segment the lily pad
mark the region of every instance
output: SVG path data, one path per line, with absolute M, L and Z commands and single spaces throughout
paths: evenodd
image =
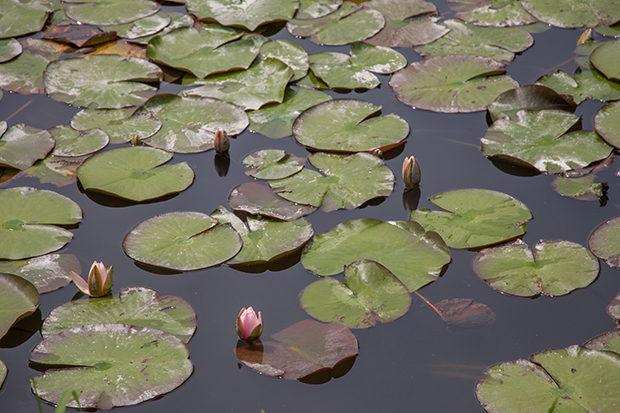
M 98 192 L 138 202 L 158 198 L 166 195 L 183 191 L 190 186 L 194 178 L 193 170 L 184 162 L 172 165 L 159 166 L 173 158 L 172 154 L 158 149 L 145 147 L 125 147 L 99 153 L 88 159 L 77 170 L 78 177 L 84 189 Z
M 597 227 L 592 233 L 589 238 L 589 247 L 593 254 L 599 258 L 603 259 L 609 266 L 613 267 L 620 268 L 620 217 L 616 217 L 610 219 Z
M 535 82 L 548 87 L 561 94 L 570 96 L 576 104 L 579 104 L 587 98 L 604 101 L 620 100 L 620 82 L 608 79 L 597 70 L 584 70 L 577 68 L 573 77 L 564 71 L 558 70 L 552 74 L 543 76 Z
M 309 60 L 308 55 L 303 48 L 295 43 L 285 40 L 277 40 L 273 41 L 269 41 L 262 44 L 260 52 L 263 59 L 270 58 L 275 58 L 285 63 L 293 70 L 294 74 L 291 80 L 293 81 L 301 79 L 307 74 L 309 67 Z
M 150 41 L 157 35 L 162 36 L 176 29 L 184 27 L 191 27 L 194 25 L 194 21 L 192 17 L 186 13 L 176 12 L 171 12 L 165 13 L 170 19 L 170 23 L 164 28 L 160 31 L 154 35 L 145 36 L 131 39 L 131 43 L 141 44 L 142 45 L 147 46 Z M 164 13 L 161 12 L 157 14 L 164 14 Z
M 448 0 L 449 3 L 456 3 L 462 5 L 456 15 L 457 18 L 474 25 L 481 26 L 505 27 L 508 26 L 520 26 L 532 24 L 539 21 L 524 9 L 520 0 Z
M 594 118 L 594 126 L 596 130 L 606 142 L 615 147 L 620 147 L 620 102 L 613 102 L 605 105 L 598 111 Z
M 607 308 L 607 313 L 617 322 L 615 323 L 620 323 L 620 294 L 619 294 L 615 297 L 614 297 L 610 303 Z M 616 352 L 620 352 L 620 351 L 616 350 Z
M 51 336 L 37 345 L 30 356 L 30 361 L 44 365 L 63 366 L 59 369 L 49 369 L 42 375 L 32 378 L 32 385 L 41 399 L 57 404 L 65 389 L 75 389 L 79 395 L 81 408 L 109 409 L 116 406 L 133 405 L 169 392 L 181 385 L 192 374 L 193 366 L 189 359 L 189 352 L 185 343 L 172 335 L 156 329 L 119 324 L 92 324 L 66 330 L 57 335 Z M 78 406 L 75 400 L 70 400 L 67 405 L 74 408 Z
M 582 168 L 594 162 L 607 158 L 613 150 L 595 131 L 577 131 L 566 133 L 580 121 L 580 117 L 571 113 L 556 110 L 530 111 L 523 110 L 516 113 L 515 119 L 503 118 L 496 121 L 490 126 L 485 136 L 481 140 L 483 154 L 536 169 L 541 172 L 558 173 Z
M 293 380 L 300 379 L 313 373 L 323 370 L 330 370 L 331 377 L 339 377 L 340 375 L 336 373 L 340 364 L 356 356 L 358 352 L 358 341 L 348 328 L 339 323 L 322 323 L 308 319 L 299 322 L 273 335 L 274 342 L 267 342 L 256 344 L 239 344 L 235 350 L 236 357 L 247 366 L 262 374 Z
M 533 297 L 538 295 L 555 296 L 565 295 L 576 289 L 586 287 L 595 280 L 599 272 L 599 262 L 585 247 L 572 242 L 561 240 L 541 240 L 534 248 L 534 254 L 522 240 L 518 239 L 509 243 L 481 250 L 474 260 L 474 269 L 479 276 L 493 288 L 503 293 L 525 297 Z
M 371 151 L 376 148 L 384 152 L 401 144 L 407 138 L 410 129 L 408 123 L 397 115 L 391 114 L 384 116 L 373 116 L 381 110 L 381 106 L 377 106 L 365 101 L 353 99 L 334 99 L 314 106 L 301 113 L 293 125 L 293 134 L 299 143 L 313 149 L 342 152 L 356 152 Z
M 408 311 L 411 303 L 411 296 L 408 289 L 385 267 L 373 261 L 367 260 L 358 260 L 344 267 L 345 284 L 329 277 L 315 282 L 306 287 L 300 295 L 300 302 L 303 309 L 311 316 L 321 321 L 328 322 L 334 321 L 339 322 L 350 328 L 366 328 L 374 326 L 377 321 L 389 322 L 401 317 Z
M 620 21 L 620 3 L 615 1 L 603 0 L 590 0 L 586 2 L 579 0 L 521 0 L 523 8 L 539 20 L 553 26 L 565 28 L 588 27 L 595 27 L 601 25 L 610 25 Z
M 502 93 L 519 85 L 510 77 L 503 74 L 505 70 L 501 64 L 490 59 L 469 55 L 435 56 L 421 62 L 416 62 L 397 72 L 390 79 L 389 83 L 396 93 L 398 99 L 402 102 L 413 107 L 442 113 L 471 112 L 483 110 Z
M 243 247 L 236 256 L 226 263 L 230 265 L 248 265 L 263 264 L 275 261 L 298 250 L 313 236 L 314 232 L 311 224 L 305 218 L 301 218 L 287 222 L 260 216 L 247 216 L 247 225 L 233 213 L 220 206 L 210 215 L 221 223 L 229 223 L 239 234 L 243 241 Z
M 110 143 L 114 144 L 127 142 L 133 139 L 137 139 L 141 141 L 152 136 L 160 130 L 162 126 L 162 122 L 155 114 L 148 112 L 140 112 L 132 116 L 136 109 L 131 107 L 129 108 L 107 110 L 91 109 L 86 109 L 74 115 L 71 120 L 71 127 L 79 131 L 86 132 L 95 129 L 100 129 L 108 135 Z
M 620 81 L 620 59 L 617 54 L 620 53 L 620 40 L 612 40 L 604 43 L 595 49 L 590 56 L 590 62 L 602 73 L 608 78 L 613 80 Z M 620 3 L 617 6 L 620 15 Z
M 141 37 L 153 35 L 159 32 L 163 29 L 168 26 L 171 21 L 171 19 L 169 15 L 163 12 L 158 12 L 158 13 L 145 17 L 139 19 L 129 23 L 118 25 L 105 26 L 105 29 L 111 31 L 115 31 L 118 37 L 129 39 L 135 39 Z
M 487 109 L 491 119 L 493 122 L 502 117 L 513 117 L 521 110 L 531 110 L 536 111 L 554 109 L 561 110 L 572 113 L 576 110 L 576 105 L 568 101 L 556 91 L 548 87 L 535 84 L 521 86 L 507 91 L 498 96 L 494 102 L 489 105 Z
M 229 196 L 230 207 L 234 210 L 270 217 L 286 221 L 291 221 L 310 214 L 316 210 L 316 207 L 296 204 L 285 200 L 275 195 L 273 191 L 268 187 L 257 182 L 249 182 L 240 185 L 234 188 Z
M 129 1 L 123 0 L 63 0 L 64 3 L 79 3 L 75 5 L 68 5 L 64 6 L 64 12 L 70 18 L 78 22 L 96 25 L 115 25 L 127 23 L 152 15 L 158 12 L 161 7 L 156 2 L 148 0 L 133 0 Z
M 532 218 L 530 211 L 523 203 L 504 193 L 482 189 L 463 189 L 450 191 L 428 198 L 437 206 L 451 212 L 435 211 L 425 208 L 412 211 L 410 220 L 420 223 L 426 230 L 437 231 L 450 248 L 475 248 L 493 244 L 508 240 L 524 234 L 526 230 L 526 222 Z
M 22 53 L 23 48 L 20 42 L 13 38 L 6 39 L 0 40 L 0 63 L 6 62 L 12 59 Z
M 6 364 L 0 358 L 0 388 L 1 388 L 3 383 L 5 380 L 8 373 L 8 370 Z
M 143 104 L 157 88 L 142 82 L 160 82 L 163 73 L 159 67 L 145 60 L 115 55 L 94 55 L 51 62 L 44 73 L 45 89 L 49 96 L 56 100 L 77 106 L 82 106 L 92 108 L 119 108 Z
M 70 231 L 54 225 L 68 225 L 80 223 L 82 216 L 82 212 L 79 206 L 71 199 L 51 191 L 25 187 L 16 187 L 7 189 L 0 189 L 0 204 L 2 208 L 0 215 L 0 259 L 17 260 L 42 255 L 60 249 L 72 239 L 73 235 Z
M 190 305 L 180 298 L 172 296 L 162 296 L 155 290 L 142 287 L 124 287 L 116 298 L 110 295 L 99 298 L 87 298 L 75 301 L 71 301 L 52 310 L 45 320 L 41 332 L 44 339 L 72 328 L 91 324 L 104 323 L 113 323 L 144 327 L 160 330 L 175 336 L 185 343 L 189 342 L 196 329 L 196 314 Z
M 393 221 L 385 222 L 368 218 L 342 222 L 327 233 L 316 235 L 304 248 L 301 261 L 305 268 L 320 276 L 329 276 L 341 273 L 346 265 L 361 259 L 376 261 L 385 267 L 401 281 L 410 291 L 414 291 L 435 280 L 440 274 L 444 265 L 450 263 L 450 255 L 448 247 L 438 234 L 432 231 L 426 231 L 418 223 L 410 221 Z
M 193 153 L 206 151 L 214 148 L 215 132 L 222 127 L 230 137 L 242 132 L 249 125 L 249 120 L 243 109 L 233 104 L 216 99 L 194 96 L 182 96 L 167 94 L 159 94 L 150 99 L 137 111 L 135 115 L 152 114 L 162 120 L 162 126 L 159 131 L 144 141 L 147 145 L 173 152 L 184 153 Z
M 553 180 L 553 187 L 555 191 L 561 195 L 584 201 L 593 201 L 598 200 L 603 196 L 609 186 L 606 182 L 598 183 L 594 183 L 594 175 L 592 174 L 587 176 L 574 178 L 558 176 Z
M 32 283 L 16 275 L 0 273 L 0 339 L 4 336 L 13 324 L 33 313 L 37 309 L 38 305 L 39 293 Z
M 298 172 L 304 168 L 305 159 L 293 155 L 287 154 L 282 150 L 269 149 L 257 151 L 245 157 L 242 162 L 244 166 L 252 169 L 245 173 L 257 179 L 265 179 L 269 180 L 286 178 Z
M 22 171 L 22 176 L 30 176 L 39 178 L 41 183 L 50 183 L 60 187 L 75 183 L 77 180 L 77 170 L 89 156 L 77 157 L 58 157 L 49 155 L 45 159 L 38 161 L 31 167 Z
M 54 8 L 50 2 L 42 2 L 38 0 L 23 1 L 17 0 L 3 0 L 2 5 L 2 12 L 0 15 L 0 38 L 7 38 L 21 36 L 41 30 L 45 23 L 48 17 L 52 12 Z
M 0 166 L 5 167 L 10 167 L 21 170 L 26 169 L 33 165 L 36 160 L 45 158 L 48 153 L 54 148 L 55 142 L 51 134 L 47 131 L 31 127 L 21 123 L 11 127 L 0 136 Z
M 301 112 L 315 105 L 332 99 L 332 97 L 322 92 L 303 87 L 295 89 L 287 86 L 282 103 L 270 103 L 263 106 L 258 110 L 247 112 L 250 120 L 249 130 L 260 133 L 272 139 L 278 139 L 292 134 L 292 125 Z
M 43 256 L 32 258 L 27 260 L 9 261 L 0 261 L 0 273 L 6 273 L 15 275 L 25 279 L 32 283 L 36 288 L 40 294 L 56 290 L 69 284 L 72 280 L 70 270 L 81 274 L 81 266 L 76 256 L 72 254 L 48 254 Z
M 299 5 L 298 0 L 240 0 L 236 1 L 224 0 L 186 0 L 185 3 L 189 12 L 201 20 L 208 21 L 216 21 L 222 25 L 227 26 L 241 27 L 253 32 L 261 24 L 290 20 L 298 9 Z
M 366 43 L 358 42 L 352 44 L 350 52 L 351 57 L 350 59 L 352 64 L 365 69 L 371 72 L 383 74 L 390 74 L 405 67 L 407 63 L 406 59 L 403 55 L 389 47 L 380 46 L 376 46 Z
M 85 109 L 75 114 L 71 119 L 71 127 L 79 131 L 88 131 L 94 129 L 103 129 L 114 122 L 123 120 L 131 116 L 137 109 L 133 107 L 126 107 L 128 108 L 114 109 Z
M 371 89 L 380 85 L 380 80 L 374 75 L 368 71 L 358 66 L 352 64 L 352 63 L 347 55 L 340 53 L 328 52 L 330 53 L 321 53 L 310 55 L 310 67 L 315 76 L 325 83 L 329 88 L 336 89 L 338 88 L 343 89 Z
M 325 16 L 338 9 L 343 2 L 343 0 L 300 0 L 299 4 L 299 8 L 295 16 L 298 19 L 312 19 Z
M 276 194 L 289 201 L 322 208 L 326 212 L 338 209 L 355 209 L 373 198 L 382 197 L 387 197 L 393 190 L 395 178 L 392 172 L 378 157 L 365 153 L 360 153 L 347 156 L 321 153 L 315 153 L 308 158 L 309 162 L 323 174 L 306 168 L 296 174 L 284 179 L 270 181 L 269 185 Z
M 100 130 L 93 130 L 85 133 L 77 131 L 68 125 L 61 125 L 48 129 L 56 142 L 52 155 L 66 157 L 79 157 L 96 152 L 107 146 L 109 139 L 106 133 Z
M 218 265 L 228 260 L 236 255 L 242 247 L 242 239 L 230 224 L 218 224 L 217 220 L 208 215 L 196 212 L 172 212 L 153 217 L 141 222 L 128 233 L 123 241 L 123 249 L 128 256 L 137 261 L 154 266 L 183 271 L 195 270 Z
M 617 329 L 598 336 L 584 344 L 583 347 L 592 350 L 602 350 L 611 351 L 616 353 L 620 353 L 620 330 Z M 609 306 L 608 311 L 609 313 Z

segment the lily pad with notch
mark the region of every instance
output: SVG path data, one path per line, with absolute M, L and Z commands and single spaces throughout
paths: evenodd
M 9 167 L 22 170 L 26 169 L 32 166 L 37 160 L 45 158 L 49 152 L 53 149 L 56 143 L 51 133 L 47 131 L 28 126 L 22 123 L 14 125 L 7 129 L 7 123 L 4 121 L 0 121 L 0 160 L 0 167 Z
M 380 81 L 374 74 L 360 66 L 353 64 L 348 55 L 334 52 L 324 52 L 310 55 L 310 68 L 313 74 L 327 85 L 330 89 L 372 89 L 380 85 Z
M 590 0 L 585 2 L 581 0 L 521 0 L 521 3 L 525 10 L 539 20 L 550 25 L 563 28 L 594 27 L 602 25 L 612 25 L 620 20 L 620 5 L 617 1 L 599 0 Z
M 0 339 L 4 336 L 12 326 L 20 320 L 35 312 L 38 307 L 39 294 L 35 286 L 25 279 L 15 275 L 0 273 Z
M 251 169 L 245 173 L 257 179 L 263 179 L 267 180 L 282 179 L 292 175 L 298 172 L 304 168 L 305 159 L 290 154 L 286 154 L 284 150 L 266 149 L 254 152 L 244 158 L 241 164 Z
M 539 21 L 524 9 L 520 0 L 448 0 L 448 3 L 455 3 L 458 11 L 456 17 L 468 23 L 481 26 L 505 27 L 530 25 Z
M 2 13 L 0 16 L 0 39 L 20 36 L 36 32 L 42 29 L 49 16 L 54 11 L 54 7 L 50 2 L 10 0 L 5 0 L 2 4 Z
M 570 96 L 576 104 L 579 104 L 588 98 L 596 100 L 607 101 L 620 100 L 620 82 L 608 79 L 597 70 L 583 70 L 577 67 L 573 77 L 564 71 L 558 70 L 552 74 L 543 76 L 535 82 L 548 87 L 563 95 Z
M 72 280 L 70 270 L 81 274 L 81 266 L 76 256 L 72 254 L 48 254 L 43 256 L 22 260 L 8 261 L 0 260 L 0 273 L 4 273 L 16 275 L 27 280 L 33 284 L 40 294 L 56 290 L 69 284 Z
M 589 247 L 593 254 L 599 258 L 603 259 L 610 267 L 620 268 L 620 217 L 614 217 L 598 226 L 592 233 L 589 238 Z
M 618 325 L 620 325 L 620 294 L 616 295 L 618 296 L 615 296 L 607 307 L 607 312 L 614 320 L 617 324 Z M 616 346 L 619 348 L 615 351 L 620 353 L 620 346 Z
M 350 60 L 352 64 L 374 73 L 385 74 L 390 74 L 405 67 L 407 63 L 407 59 L 400 53 L 389 47 L 372 45 L 362 42 L 356 42 L 351 45 L 350 54 Z
M 291 19 L 299 7 L 299 0 L 241 0 L 233 2 L 226 0 L 184 0 L 188 11 L 202 21 L 215 21 L 224 26 L 240 27 L 253 32 L 259 25 L 269 23 L 287 21 Z
M 273 191 L 268 187 L 257 182 L 247 182 L 236 187 L 230 192 L 229 199 L 230 206 L 233 210 L 246 212 L 252 214 L 260 215 L 286 221 L 296 220 L 315 211 L 318 208 L 305 205 L 297 204 L 283 199 L 275 195 Z
M 607 143 L 617 148 L 620 147 L 620 102 L 611 102 L 602 107 L 597 113 L 594 118 L 594 126 L 596 130 Z
M 159 4 L 153 1 L 147 0 L 133 0 L 128 2 L 124 0 L 64 0 L 64 3 L 77 3 L 73 5 L 63 5 L 65 14 L 70 18 L 78 22 L 95 25 L 115 25 L 128 23 L 154 14 L 158 12 L 160 8 Z
M 59 125 L 48 130 L 51 134 L 56 143 L 51 155 L 62 157 L 79 157 L 97 152 L 105 147 L 109 142 L 109 138 L 106 133 L 99 129 L 95 129 L 88 132 L 81 132 L 74 129 L 67 125 Z
M 142 37 L 154 35 L 159 32 L 170 24 L 171 20 L 170 16 L 164 12 L 160 11 L 149 16 L 138 19 L 131 22 L 118 25 L 108 25 L 103 28 L 107 30 L 116 32 L 116 36 L 132 40 Z
M 296 81 L 306 76 L 309 68 L 309 60 L 308 55 L 302 47 L 288 40 L 277 40 L 273 41 L 269 41 L 262 44 L 260 51 L 262 59 L 271 58 L 277 59 L 285 63 L 293 70 L 294 74 L 291 81 Z
M 499 95 L 487 108 L 490 117 L 493 122 L 502 117 L 514 117 L 521 110 L 531 110 L 535 111 L 552 109 L 557 110 L 562 110 L 571 113 L 575 112 L 576 104 L 569 101 L 552 88 L 537 84 L 526 85 L 511 89 Z
M 299 4 L 299 8 L 295 16 L 298 19 L 312 19 L 325 16 L 338 9 L 343 2 L 343 0 L 300 0 Z
M 49 154 L 45 159 L 38 161 L 31 167 L 21 172 L 20 176 L 37 177 L 41 183 L 50 183 L 59 187 L 70 185 L 77 181 L 77 170 L 90 155 L 79 157 L 57 157 Z
M 555 178 L 552 184 L 555 191 L 562 196 L 564 196 L 579 200 L 588 201 L 593 201 L 600 200 L 606 192 L 608 188 L 607 182 L 595 183 L 594 181 L 595 175 L 593 174 L 581 177 L 567 177 L 559 176 Z

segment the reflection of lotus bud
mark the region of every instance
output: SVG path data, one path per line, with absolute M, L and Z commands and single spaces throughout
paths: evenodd
M 111 290 L 113 278 L 113 270 L 112 266 L 104 266 L 103 263 L 95 261 L 92 265 L 89 272 L 88 280 L 87 282 L 76 273 L 72 271 L 70 271 L 74 283 L 79 290 L 85 294 L 95 297 L 99 297 L 108 294 Z
M 403 164 L 402 170 L 402 174 L 404 182 L 406 188 L 413 188 L 419 185 L 421 178 L 421 173 L 419 165 L 415 157 L 411 156 L 412 157 L 405 157 Z
M 262 333 L 262 316 L 260 311 L 257 315 L 252 307 L 242 309 L 239 314 L 235 325 L 238 336 L 243 340 L 249 343 L 251 343 L 259 339 Z
M 221 128 L 217 130 L 215 137 L 214 146 L 216 153 L 223 154 L 227 153 L 230 148 L 230 141 L 227 134 L 224 129 Z

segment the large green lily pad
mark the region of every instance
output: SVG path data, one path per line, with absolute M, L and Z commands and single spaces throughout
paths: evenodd
M 127 23 L 152 15 L 158 12 L 160 8 L 159 4 L 153 1 L 147 0 L 86 0 L 64 0 L 63 3 L 79 3 L 75 5 L 65 5 L 64 10 L 65 14 L 70 18 L 78 22 L 96 25 L 115 25 Z
M 145 147 L 125 147 L 98 153 L 83 163 L 77 170 L 78 177 L 84 189 L 98 192 L 138 202 L 161 197 L 166 195 L 183 191 L 193 182 L 194 176 L 193 170 L 184 162 L 172 165 L 159 166 L 173 158 L 172 154 L 158 149 Z
M 589 247 L 593 254 L 602 259 L 610 266 L 613 267 L 620 268 L 620 217 L 616 217 L 610 219 L 597 227 L 592 233 L 589 238 Z
M 76 106 L 80 106 L 92 108 L 120 108 L 143 104 L 157 88 L 142 82 L 159 82 L 162 78 L 162 70 L 157 66 L 145 60 L 136 58 L 116 55 L 93 55 L 84 57 L 55 61 L 49 64 L 44 74 L 45 88 L 48 95 L 56 100 Z
M 151 328 L 164 331 L 177 337 L 185 343 L 189 342 L 196 329 L 196 314 L 190 305 L 180 298 L 172 296 L 162 296 L 155 290 L 142 287 L 126 287 L 121 290 L 116 298 L 110 295 L 98 298 L 87 298 L 75 301 L 71 301 L 52 310 L 45 320 L 41 332 L 44 339 L 72 328 L 89 324 L 106 323 L 124 324 Z
M 86 408 L 109 409 L 116 406 L 133 405 L 171 391 L 181 385 L 192 374 L 193 366 L 189 359 L 189 352 L 185 343 L 171 334 L 151 328 L 117 324 L 91 324 L 70 329 L 49 337 L 37 345 L 30 356 L 30 361 L 43 365 L 64 366 L 59 369 L 49 369 L 42 375 L 32 378 L 32 384 L 40 398 L 57 404 L 63 392 L 67 389 L 75 389 L 79 395 L 80 407 Z M 71 407 L 77 407 L 75 400 L 71 400 L 67 405 Z
M 304 168 L 305 159 L 293 155 L 287 154 L 283 150 L 267 149 L 254 152 L 243 159 L 242 164 L 251 169 L 245 173 L 257 179 L 265 179 L 269 180 L 286 178 L 298 172 Z
M 606 142 L 615 147 L 620 147 L 620 102 L 613 102 L 605 105 L 598 111 L 594 118 L 594 126 L 596 130 Z
M 48 254 L 39 257 L 31 258 L 27 260 L 4 261 L 0 261 L 0 273 L 6 273 L 15 275 L 30 281 L 36 288 L 40 294 L 58 289 L 67 285 L 72 281 L 70 270 L 81 274 L 81 266 L 76 256 L 72 254 Z
M 0 15 L 0 39 L 19 36 L 39 31 L 44 25 L 48 17 L 52 12 L 54 8 L 51 2 L 44 2 L 37 0 L 24 1 L 16 0 L 2 0 L 2 12 Z
M 55 147 L 55 141 L 50 132 L 25 125 L 21 123 L 11 127 L 0 136 L 0 167 L 10 167 L 21 170 L 26 169 L 33 165 L 37 160 L 45 158 L 48 153 Z M 0 128 L 1 132 L 5 128 Z M 2 123 L 6 126 L 6 123 Z
M 17 260 L 42 255 L 60 249 L 71 240 L 73 234 L 67 230 L 54 225 L 69 225 L 79 223 L 82 218 L 82 212 L 79 206 L 71 199 L 51 191 L 25 187 L 0 189 L 0 259 Z
M 402 102 L 413 107 L 442 113 L 471 112 L 483 110 L 503 92 L 518 86 L 517 82 L 508 76 L 503 74 L 505 70 L 501 64 L 490 59 L 469 55 L 452 55 L 434 57 L 420 62 L 416 62 L 397 72 L 390 79 L 389 83 L 396 93 L 398 99 Z
M 530 211 L 523 203 L 504 193 L 482 189 L 463 189 L 450 191 L 429 198 L 436 206 L 451 212 L 435 211 L 425 208 L 412 211 L 410 220 L 420 223 L 426 230 L 437 231 L 450 248 L 475 248 L 493 244 L 508 240 L 524 234 L 526 230 L 526 222 L 532 218 Z
M 230 207 L 234 210 L 246 212 L 252 214 L 260 215 L 286 221 L 291 221 L 310 214 L 316 210 L 316 207 L 301 205 L 285 200 L 275 195 L 273 191 L 268 187 L 257 182 L 247 182 L 236 187 L 232 190 L 229 196 Z
M 536 81 L 537 84 L 544 85 L 563 95 L 569 95 L 577 105 L 587 98 L 604 101 L 620 100 L 620 82 L 608 79 L 597 70 L 584 70 L 577 68 L 573 77 L 564 71 L 558 70 L 552 74 L 543 76 Z
M 279 180 L 270 181 L 269 185 L 276 194 L 289 201 L 321 208 L 326 212 L 338 209 L 355 209 L 373 198 L 389 196 L 393 190 L 395 178 L 392 172 L 378 157 L 365 153 L 359 153 L 347 156 L 322 153 L 315 153 L 308 158 L 309 162 L 324 174 L 305 168 L 292 176 Z
M 548 24 L 558 27 L 566 28 L 587 27 L 595 27 L 601 25 L 612 25 L 620 20 L 620 2 L 613 0 L 590 0 L 586 1 L 578 0 L 521 0 L 523 8 L 539 20 Z
M 226 263 L 230 265 L 251 265 L 268 263 L 279 259 L 298 250 L 313 236 L 314 232 L 311 223 L 304 218 L 300 218 L 286 222 L 266 217 L 247 215 L 247 225 L 233 213 L 220 206 L 210 215 L 221 223 L 229 223 L 239 234 L 243 241 L 243 247 L 236 256 Z
M 403 143 L 409 133 L 409 124 L 397 115 L 393 114 L 382 116 L 372 116 L 381 110 L 381 106 L 377 106 L 365 101 L 354 99 L 334 99 L 314 106 L 301 113 L 293 125 L 293 134 L 299 143 L 313 149 L 342 152 L 354 152 L 371 151 L 377 147 L 384 152 Z
M 595 49 L 590 56 L 590 62 L 602 73 L 608 78 L 613 80 L 620 81 L 620 58 L 617 56 L 620 51 L 620 40 L 613 40 L 604 43 Z M 620 14 L 620 1 L 617 6 Z
M 410 221 L 393 221 L 385 222 L 368 218 L 342 222 L 327 233 L 316 235 L 304 248 L 301 261 L 305 268 L 320 276 L 329 276 L 341 273 L 346 265 L 361 259 L 372 260 L 381 264 L 396 276 L 410 291 L 414 291 L 435 280 L 440 274 L 444 266 L 450 262 L 449 248 L 436 232 L 426 231 L 418 223 Z
M 299 7 L 299 0 L 239 0 L 235 1 L 227 0 L 184 0 L 188 11 L 197 17 L 201 20 L 210 21 L 216 21 L 225 26 L 241 27 L 253 32 L 259 25 L 267 23 L 282 21 L 287 21 L 291 19 Z
M 78 157 L 90 154 L 98 151 L 104 148 L 109 142 L 109 138 L 107 134 L 101 130 L 96 129 L 89 132 L 83 132 L 77 131 L 68 125 L 59 125 L 48 130 L 56 142 L 52 155 L 64 157 Z
M 539 21 L 525 10 L 521 4 L 521 0 L 448 0 L 449 3 L 455 3 L 459 4 L 456 17 L 468 23 L 480 26 L 491 26 L 495 27 L 518 26 L 529 25 Z
M 38 305 L 39 293 L 32 283 L 20 277 L 10 274 L 0 273 L 0 339 L 4 336 L 11 327 L 14 324 L 21 319 L 33 313 L 37 309 Z
M 328 322 L 334 321 L 339 322 L 350 328 L 366 328 L 374 326 L 377 321 L 386 322 L 392 321 L 404 315 L 409 309 L 411 302 L 411 296 L 408 289 L 385 267 L 373 261 L 367 260 L 359 260 L 345 266 L 344 270 L 345 284 L 329 277 L 315 282 L 306 287 L 300 295 L 300 302 L 303 309 L 311 316 L 321 321 Z
M 208 215 L 196 212 L 172 212 L 153 217 L 141 222 L 128 233 L 123 241 L 123 249 L 130 258 L 149 265 L 183 271 L 189 271 L 218 265 L 228 260 L 236 255 L 242 247 L 242 239 L 230 224 L 218 224 L 217 220 Z
M 536 169 L 541 172 L 558 173 L 582 168 L 594 162 L 607 158 L 613 150 L 595 131 L 577 131 L 566 133 L 580 121 L 580 117 L 574 114 L 563 111 L 554 110 L 532 111 L 524 110 L 517 112 L 515 119 L 506 118 L 498 119 L 489 127 L 485 136 L 481 140 L 483 154 Z
M 498 96 L 494 102 L 490 104 L 487 108 L 490 117 L 493 122 L 502 117 L 513 117 L 521 110 L 529 110 L 536 111 L 553 109 L 562 110 L 572 113 L 576 110 L 576 105 L 568 100 L 557 92 L 548 87 L 537 84 L 530 84 L 511 89 Z
M 564 295 L 576 289 L 585 287 L 592 283 L 598 275 L 599 269 L 599 263 L 589 250 L 579 244 L 562 240 L 541 240 L 534 248 L 534 254 L 525 242 L 518 239 L 509 243 L 481 250 L 474 260 L 474 269 L 479 276 L 492 287 L 500 292 L 523 297 L 533 297 L 538 295 L 557 296 Z

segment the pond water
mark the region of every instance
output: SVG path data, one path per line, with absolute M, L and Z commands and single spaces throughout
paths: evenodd
M 352 330 L 361 346 L 354 365 L 347 375 L 318 386 L 261 376 L 238 363 L 233 351 L 237 341 L 233 323 L 241 307 L 250 305 L 263 312 L 264 338 L 308 317 L 299 304 L 299 293 L 318 278 L 298 263 L 277 271 L 246 273 L 224 266 L 179 274 L 157 273 L 136 264 L 122 252 L 121 243 L 128 231 L 146 218 L 172 211 L 197 211 L 210 214 L 219 204 L 228 207 L 227 196 L 236 185 L 251 181 L 240 161 L 256 149 L 277 148 L 304 157 L 309 154 L 290 137 L 274 140 L 246 131 L 231 142 L 231 165 L 226 177 L 219 177 L 214 168 L 214 152 L 174 156 L 173 162 L 187 161 L 197 175 L 192 185 L 185 191 L 165 201 L 131 205 L 83 192 L 77 184 L 59 188 L 28 178 L 10 180 L 0 187 L 32 186 L 59 192 L 80 204 L 85 218 L 73 232 L 76 236 L 61 252 L 76 254 L 85 271 L 95 259 L 114 266 L 114 293 L 126 286 L 143 286 L 187 300 L 198 314 L 198 328 L 188 347 L 195 372 L 181 387 L 155 401 L 121 409 L 126 413 L 195 411 L 230 412 L 377 412 L 439 412 L 482 413 L 473 388 L 487 366 L 524 357 L 548 348 L 561 348 L 583 342 L 615 328 L 615 323 L 606 313 L 606 306 L 620 290 L 620 274 L 603 263 L 598 279 L 590 286 L 563 297 L 527 299 L 503 295 L 488 287 L 473 271 L 474 251 L 451 249 L 452 260 L 444 276 L 419 291 L 432 302 L 453 298 L 469 298 L 492 307 L 498 321 L 490 327 L 475 330 L 447 328 L 435 312 L 415 295 L 409 313 L 394 322 L 363 330 Z M 598 173 L 597 180 L 610 183 L 607 205 L 563 198 L 552 189 L 553 175 L 520 176 L 518 168 L 496 165 L 481 155 L 479 139 L 487 132 L 485 112 L 469 114 L 440 114 L 414 109 L 399 102 L 388 85 L 389 76 L 381 76 L 382 87 L 362 93 L 330 93 L 333 97 L 358 98 L 383 106 L 382 114 L 395 113 L 409 122 L 412 131 L 401 153 L 385 162 L 398 176 L 394 193 L 380 204 L 350 211 L 316 212 L 308 217 L 317 233 L 324 233 L 345 220 L 369 217 L 384 220 L 407 220 L 410 214 L 403 206 L 400 170 L 404 156 L 415 155 L 422 167 L 419 206 L 437 209 L 427 197 L 458 188 L 482 188 L 504 192 L 523 202 L 534 214 L 523 240 L 531 246 L 541 239 L 565 239 L 586 246 L 590 232 L 603 222 L 620 214 L 617 165 Z M 554 29 L 533 35 L 536 44 L 507 66 L 508 73 L 522 85 L 533 83 L 539 77 L 560 68 L 572 74 L 576 66 L 573 51 L 581 31 Z M 36 412 L 38 403 L 30 390 L 29 378 L 40 373 L 28 366 L 29 353 L 41 339 L 39 332 L 20 344 L 3 340 L 0 344 L 0 356 L 6 363 L 10 372 L 0 392 L 0 410 L 7 412 Z M 6 119 L 25 103 L 33 101 L 8 121 L 9 126 L 19 123 L 45 129 L 68 122 L 77 109 L 41 96 L 28 96 L 5 93 L 0 103 L 0 119 Z M 77 290 L 73 285 L 40 296 L 40 318 L 44 318 L 53 308 L 72 299 Z M 294 38 L 284 29 L 271 38 L 294 40 L 310 53 L 327 50 L 348 53 L 348 47 L 319 47 L 306 40 Z M 603 104 L 586 100 L 576 112 L 583 115 L 583 129 L 592 129 L 592 117 Z M 436 2 L 442 17 L 451 18 L 453 13 L 445 2 Z M 410 62 L 422 59 L 411 49 L 398 49 Z M 181 86 L 162 83 L 161 92 L 177 92 Z M 44 404 L 43 411 L 54 412 L 54 407 Z

